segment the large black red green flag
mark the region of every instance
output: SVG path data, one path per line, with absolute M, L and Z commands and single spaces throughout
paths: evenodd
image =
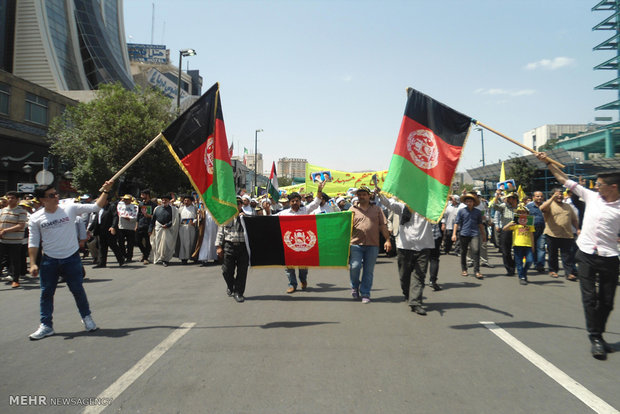
M 319 266 L 336 267 L 346 267 L 348 262 L 349 249 L 352 227 L 352 212 L 341 212 L 315 215 L 265 216 L 243 216 L 242 220 L 245 230 L 246 240 L 250 255 L 250 266 L 290 266 L 315 267 Z
M 415 90 L 410 89 L 404 116 L 394 152 L 384 184 L 383 190 L 394 195 L 409 205 L 412 209 L 432 222 L 439 222 L 445 209 L 451 183 L 469 132 L 471 118 Z
M 162 133 L 164 141 L 195 189 L 202 197 L 208 210 L 219 225 L 224 224 L 237 215 L 235 186 L 222 112 L 219 93 L 219 84 L 216 83 Z

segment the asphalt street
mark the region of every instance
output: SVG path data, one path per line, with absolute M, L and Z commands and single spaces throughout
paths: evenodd
M 286 294 L 286 275 L 281 268 L 250 269 L 245 303 L 239 304 L 226 295 L 220 266 L 182 265 L 176 258 L 169 267 L 132 263 L 119 269 L 111 257 L 107 269 L 94 269 L 88 264 L 85 285 L 98 331 L 85 333 L 68 287 L 60 285 L 56 293 L 54 320 L 55 336 L 31 342 L 27 336 L 38 327 L 38 280 L 26 279 L 19 290 L 0 284 L 0 307 L 2 318 L 0 369 L 0 413 L 79 413 L 83 412 L 174 413 L 567 413 L 615 412 L 620 408 L 618 380 L 620 353 L 610 354 L 607 361 L 596 361 L 590 354 L 578 284 L 543 274 L 530 274 L 530 285 L 520 286 L 516 277 L 506 276 L 494 247 L 490 249 L 493 269 L 482 268 L 485 280 L 461 276 L 458 256 L 441 256 L 439 283 L 443 291 L 424 290 L 428 316 L 417 315 L 402 301 L 395 259 L 379 256 L 370 305 L 351 300 L 347 269 L 310 269 L 308 291 Z M 620 351 L 620 317 L 617 311 L 609 318 L 606 340 Z

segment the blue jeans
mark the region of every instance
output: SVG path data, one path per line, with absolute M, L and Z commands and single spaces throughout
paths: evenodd
M 289 282 L 288 286 L 291 287 L 297 287 L 297 278 L 295 272 L 295 268 L 285 268 Z M 305 283 L 307 282 L 307 278 L 308 270 L 307 268 L 298 268 L 299 278 L 299 279 L 301 283 Z
M 545 235 L 541 233 L 538 238 L 535 237 L 536 248 L 536 252 L 535 263 L 537 269 L 543 269 L 543 271 L 545 267 L 545 263 L 546 247 L 545 249 L 546 240 Z M 536 232 L 535 235 L 536 237 Z
M 60 276 L 63 276 L 68 287 L 73 295 L 80 314 L 82 318 L 91 314 L 86 294 L 82 284 L 83 280 L 83 275 L 82 264 L 78 250 L 72 255 L 63 259 L 58 259 L 52 258 L 43 254 L 39 270 L 40 286 L 41 290 L 40 303 L 40 322 L 52 328 L 52 317 L 54 305 L 54 296 L 58 281 Z
M 533 255 L 532 248 L 523 246 L 513 246 L 514 252 L 516 268 L 519 279 L 527 280 L 527 272 L 534 260 Z M 523 260 L 524 256 L 526 260 L 525 266 L 524 267 Z
M 350 279 L 352 289 L 358 290 L 362 297 L 370 297 L 370 292 L 372 287 L 374 274 L 374 268 L 379 250 L 379 246 L 354 245 L 350 245 Z M 360 274 L 363 268 L 361 283 L 360 282 Z

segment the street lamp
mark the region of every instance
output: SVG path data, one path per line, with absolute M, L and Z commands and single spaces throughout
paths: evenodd
M 182 57 L 195 56 L 197 52 L 193 49 L 183 49 L 179 51 L 179 70 L 178 74 L 177 95 L 177 111 L 179 110 L 180 106 L 181 83 L 182 67 Z
M 257 177 L 257 136 L 259 132 L 263 132 L 263 129 L 257 129 L 255 132 L 255 153 L 254 178 L 254 182 L 256 194 L 255 194 L 256 196 L 258 192 Z
M 483 129 L 479 127 L 476 127 L 475 129 L 476 131 L 480 131 L 481 135 L 482 153 L 482 165 L 484 168 L 485 164 L 484 145 Z

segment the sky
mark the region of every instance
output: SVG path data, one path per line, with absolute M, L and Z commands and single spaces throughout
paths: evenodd
M 223 113 L 229 142 L 234 142 L 236 156 L 246 148 L 253 153 L 258 128 L 258 152 L 263 154 L 265 171 L 281 157 L 306 158 L 309 163 L 335 170 L 350 171 L 387 170 L 404 114 L 407 87 L 412 87 L 522 143 L 524 132 L 546 124 L 588 124 L 597 116 L 618 116 L 616 111 L 594 111 L 595 107 L 617 99 L 613 91 L 594 91 L 594 87 L 616 77 L 613 71 L 595 71 L 592 67 L 613 57 L 613 52 L 592 50 L 614 33 L 609 31 L 592 31 L 592 27 L 612 13 L 591 10 L 600 0 L 381 0 L 222 0 L 124 0 L 125 35 L 128 43 L 162 44 L 170 49 L 172 63 L 177 66 L 179 49 L 194 48 L 198 55 L 183 59 L 183 69 L 198 69 L 203 79 L 203 94 L 214 82 L 219 82 Z M 485 161 L 488 165 L 524 152 L 519 147 L 490 132 L 483 131 Z M 482 150 L 481 133 L 472 127 L 457 171 L 481 166 Z

